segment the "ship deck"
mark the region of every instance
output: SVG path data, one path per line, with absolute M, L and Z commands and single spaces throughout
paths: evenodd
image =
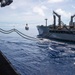
M 0 75 L 20 75 L 20 74 L 16 72 L 16 68 L 15 70 L 9 61 L 0 50 Z

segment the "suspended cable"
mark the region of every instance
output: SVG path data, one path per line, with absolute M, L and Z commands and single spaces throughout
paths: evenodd
M 25 39 L 37 41 L 41 41 L 40 40 L 34 37 L 29 36 L 25 34 L 24 34 L 18 30 L 17 29 L 5 30 L 4 30 L 0 28 L 0 32 L 4 34 L 9 34 L 13 32 L 15 32 L 23 38 Z

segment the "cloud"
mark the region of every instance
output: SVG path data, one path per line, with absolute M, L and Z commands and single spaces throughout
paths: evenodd
M 73 6 L 71 7 L 75 9 L 75 6 L 71 5 Z
M 16 6 L 11 6 L 11 10 L 12 8 L 13 10 L 17 8 Z
M 45 10 L 48 9 L 46 6 L 42 5 L 41 8 Z
M 16 1 L 18 0 L 14 0 L 10 7 L 12 9 L 16 9 L 24 6 L 27 5 L 27 2 L 24 0 L 21 1 L 21 0 Z
M 41 7 L 37 6 L 33 8 L 33 12 L 34 12 L 42 16 L 45 16 L 44 9 L 45 9 L 47 8 L 43 6 Z
M 54 3 L 63 2 L 65 0 L 48 0 L 49 3 Z
M 66 18 L 70 17 L 72 14 L 69 12 L 67 12 L 61 9 L 57 9 L 56 12 L 62 16 Z
M 33 22 L 36 21 L 34 22 L 39 21 L 41 21 L 45 18 L 50 18 L 50 20 L 48 20 L 49 22 L 52 21 L 53 23 L 52 17 L 50 17 L 52 14 L 52 10 L 56 10 L 57 13 L 61 15 L 62 19 L 64 19 L 66 21 L 65 19 L 70 19 L 68 17 L 72 14 L 70 13 L 74 13 L 74 7 L 75 9 L 74 2 L 70 2 L 69 0 L 17 0 L 19 1 L 15 0 L 14 0 L 12 4 L 4 8 L 0 9 L 1 10 L 0 13 L 0 18 L 1 16 L 0 21 L 6 21 L 10 22 L 10 20 L 13 22 L 17 22 L 15 21 L 20 22 L 27 21 L 31 22 L 29 21 Z M 62 9 L 57 9 L 60 8 Z M 64 9 L 66 10 L 61 10 Z M 60 4 L 61 2 L 61 6 Z M 53 4 L 50 4 L 51 3 Z M 56 4 L 57 3 L 59 4 Z

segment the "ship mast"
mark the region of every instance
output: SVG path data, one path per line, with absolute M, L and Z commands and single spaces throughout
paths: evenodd
M 47 25 L 47 21 L 48 19 L 46 17 L 45 21 L 46 19 L 46 27 Z

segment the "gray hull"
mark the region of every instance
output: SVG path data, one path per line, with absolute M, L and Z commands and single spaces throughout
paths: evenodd
M 42 36 L 45 38 L 58 40 L 67 41 L 74 41 L 75 43 L 75 32 L 65 31 L 66 32 L 62 31 L 60 31 L 56 32 L 58 31 L 53 31 L 50 29 L 48 28 L 50 27 L 42 26 L 44 27 L 40 26 L 37 26 L 37 28 L 39 32 L 39 36 L 43 37 Z
M 43 26 L 37 26 L 37 27 L 39 34 L 38 36 L 45 37 L 47 37 L 47 35 L 49 32 L 49 27 Z

